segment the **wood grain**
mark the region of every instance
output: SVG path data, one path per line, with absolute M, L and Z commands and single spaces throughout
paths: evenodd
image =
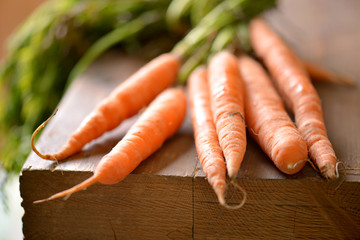
M 238 176 L 238 183 L 246 190 L 248 198 L 244 207 L 237 211 L 230 211 L 220 207 L 213 192 L 206 179 L 197 158 L 189 114 L 178 133 L 164 144 L 162 148 L 145 161 L 128 177 L 121 183 L 113 185 L 97 184 L 70 197 L 67 201 L 57 200 L 33 206 L 32 201 L 43 198 L 74 185 L 91 175 L 101 157 L 105 154 L 122 138 L 137 116 L 123 122 L 119 127 L 87 145 L 83 151 L 58 165 L 42 159 L 31 153 L 22 170 L 20 186 L 25 212 L 23 219 L 23 230 L 25 239 L 121 239 L 321 239 L 357 239 L 360 235 L 360 176 L 358 172 L 342 172 L 338 180 L 330 182 L 324 180 L 308 164 L 300 173 L 291 176 L 281 173 L 261 150 L 252 139 L 248 140 L 246 155 Z M 341 1 L 283 0 L 275 10 L 266 14 L 265 18 L 284 38 L 301 57 L 337 72 L 345 73 L 353 78 L 360 84 L 360 55 L 356 52 L 360 47 L 360 31 L 358 27 L 360 20 L 360 3 L 354 0 Z M 145 61 L 113 51 L 101 58 L 70 87 L 59 106 L 59 112 L 43 131 L 37 145 L 42 152 L 54 152 L 60 148 L 70 134 L 93 107 L 119 83 L 143 65 Z M 329 136 L 339 159 L 348 168 L 360 167 L 360 107 L 360 89 L 317 82 L 316 87 L 321 97 Z M 230 203 L 238 203 L 242 197 L 239 191 L 229 188 L 227 197 Z
M 91 173 L 79 172 L 64 172 L 56 171 L 47 175 L 42 171 L 25 172 L 21 180 L 21 187 L 25 212 L 23 219 L 23 230 L 25 239 L 144 239 L 152 239 L 152 235 L 161 238 L 185 239 L 191 237 L 192 220 L 191 179 L 178 177 L 167 178 L 154 175 L 131 175 L 118 185 L 103 185 L 97 184 L 86 190 L 73 195 L 68 201 L 61 200 L 38 205 L 31 204 L 37 197 L 46 197 L 49 192 L 56 192 L 76 184 L 91 175 Z M 57 183 L 62 180 L 62 184 Z

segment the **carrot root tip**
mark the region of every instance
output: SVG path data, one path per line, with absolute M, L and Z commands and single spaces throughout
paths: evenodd
M 83 189 L 99 181 L 97 175 L 93 175 L 93 176 L 85 180 L 77 185 L 73 186 L 73 187 L 63 191 L 55 194 L 45 199 L 35 201 L 32 203 L 36 204 L 52 200 L 63 197 L 64 200 L 67 200 L 70 196 L 71 194 Z
M 37 148 L 36 148 L 34 143 L 35 139 L 35 138 L 38 133 L 56 114 L 58 110 L 57 108 L 52 115 L 46 120 L 36 129 L 32 135 L 31 140 L 31 146 L 33 151 L 40 157 L 47 160 L 57 161 L 57 160 L 55 156 L 50 154 L 43 154 L 39 152 Z
M 289 170 L 294 170 L 300 165 L 305 162 L 308 162 L 309 160 L 310 159 L 306 158 L 304 159 L 303 159 L 293 164 L 291 163 L 288 164 L 287 167 Z
M 334 165 L 330 164 L 325 164 L 325 166 L 321 169 L 321 173 L 325 178 L 330 180 L 335 179 L 339 177 L 339 175 L 340 174 L 336 173 L 337 172 L 336 167 L 337 169 L 338 164 Z
M 229 179 L 230 177 L 231 181 L 235 181 L 237 176 L 237 170 L 234 168 L 228 166 L 227 168 Z
M 218 195 L 218 200 L 221 206 L 225 206 L 226 204 L 225 198 L 224 194 L 220 194 L 222 195 Z
M 317 168 L 313 162 L 309 159 L 307 159 L 307 161 L 310 165 L 316 172 L 320 173 L 319 169 Z
M 47 199 L 41 199 L 43 200 L 39 200 L 33 201 L 33 204 L 37 204 L 47 201 Z
M 343 162 L 339 161 L 336 163 L 335 170 L 335 174 L 336 178 L 339 178 L 339 165 L 342 164 L 345 169 L 345 166 Z
M 337 79 L 337 81 L 342 83 L 348 86 L 354 87 L 355 85 L 356 87 L 356 82 L 351 78 L 344 76 L 338 76 Z
M 71 197 L 69 196 L 73 195 L 71 193 L 67 195 L 62 199 L 65 201 Z

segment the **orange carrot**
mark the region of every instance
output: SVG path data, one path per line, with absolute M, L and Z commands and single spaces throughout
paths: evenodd
M 201 65 L 192 72 L 188 80 L 188 93 L 190 104 L 192 124 L 194 133 L 195 144 L 199 160 L 209 184 L 211 185 L 215 192 L 221 205 L 225 205 L 225 201 L 224 196 L 226 188 L 226 168 L 224 158 L 220 147 L 211 112 L 210 105 L 210 99 L 207 78 L 207 68 Z
M 267 74 L 258 62 L 244 55 L 239 58 L 239 69 L 245 84 L 245 121 L 251 135 L 275 164 L 282 172 L 289 174 L 293 174 L 301 170 L 307 160 L 308 155 L 306 143 L 293 123 L 286 111 L 283 103 L 275 88 L 272 84 Z
M 354 86 L 355 84 L 354 80 L 344 76 L 337 75 L 330 71 L 321 67 L 310 62 L 306 61 L 303 60 L 303 64 L 305 68 L 311 79 L 317 81 L 328 82 L 338 84 L 343 84 L 349 86 Z
M 233 54 L 223 51 L 215 55 L 210 61 L 208 71 L 208 76 L 211 104 L 211 108 L 220 145 L 225 158 L 228 174 L 231 179 L 235 178 L 239 169 L 245 153 L 246 147 L 246 135 L 244 115 L 244 88 L 238 67 L 237 59 Z
M 79 184 L 69 189 L 53 195 L 46 199 L 33 202 L 38 203 L 69 195 L 87 187 L 97 182 L 104 184 L 114 184 L 119 182 L 127 176 L 144 160 L 161 147 L 165 140 L 172 136 L 180 127 L 185 116 L 186 110 L 186 100 L 184 90 L 173 88 L 166 90 L 157 97 L 144 112 L 119 143 L 106 155 L 102 158 L 97 166 L 93 176 Z
M 35 131 L 32 140 L 32 146 L 35 153 L 44 159 L 51 160 L 62 160 L 80 151 L 86 144 L 118 126 L 124 120 L 136 114 L 140 110 L 147 105 L 162 91 L 171 85 L 175 81 L 180 64 L 178 58 L 171 54 L 163 54 L 150 62 L 121 84 L 106 98 L 101 102 L 96 107 L 84 120 L 75 132 L 70 136 L 68 140 L 59 152 L 54 154 L 43 154 L 36 150 L 34 143 L 34 136 L 39 130 Z
M 337 159 L 333 148 L 327 136 L 320 99 L 307 74 L 301 62 L 293 52 L 277 34 L 260 18 L 255 18 L 250 23 L 250 40 L 257 55 L 262 59 L 269 70 L 277 86 L 289 109 L 294 112 L 296 125 L 304 139 L 306 140 L 310 156 L 320 170 L 323 176 L 327 178 L 332 179 L 336 177 L 335 171 Z

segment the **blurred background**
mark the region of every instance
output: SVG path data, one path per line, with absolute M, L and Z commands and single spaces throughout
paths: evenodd
M 5 171 L 0 165 L 0 182 L 1 190 L 0 194 L 1 198 L 0 211 L 0 240 L 9 240 L 22 239 L 23 236 L 22 231 L 22 223 L 21 218 L 23 214 L 23 210 L 21 206 L 21 200 L 19 188 L 19 177 L 15 174 L 8 176 Z M 0 0 L 0 62 L 2 61 L 6 53 L 6 44 L 11 34 L 31 13 L 31 12 L 45 0 L 28 0 L 24 1 L 20 0 Z
M 6 49 L 5 45 L 8 38 L 12 31 L 23 21 L 28 17 L 31 12 L 45 0 L 28 0 L 24 1 L 18 0 L 0 0 L 0 59 L 2 59 L 6 53 Z

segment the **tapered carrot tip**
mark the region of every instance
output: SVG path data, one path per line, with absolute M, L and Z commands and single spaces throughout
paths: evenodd
M 221 206 L 225 206 L 226 205 L 225 194 L 222 190 L 221 192 L 216 190 L 217 189 L 214 189 L 218 199 L 219 203 Z
M 342 76 L 338 76 L 337 78 L 337 82 L 338 81 L 346 85 L 354 87 L 355 85 L 356 87 L 356 81 L 355 83 L 354 79 L 348 77 Z
M 235 180 L 238 172 L 238 170 L 239 169 L 235 168 L 228 166 L 227 169 L 229 178 L 230 178 L 233 182 L 234 178 Z
M 330 76 L 326 79 L 323 79 L 324 82 L 328 81 L 335 84 L 342 84 L 347 86 L 352 87 L 356 86 L 356 82 L 352 79 L 348 77 L 344 76 L 339 76 L 335 75 L 334 76 Z M 318 80 L 321 81 L 321 80 L 322 79 Z
M 334 179 L 335 179 L 339 176 L 336 173 L 336 166 L 332 165 L 334 164 L 326 164 L 325 165 L 321 170 L 321 174 L 326 178 L 331 180 Z
M 339 75 L 319 66 L 315 65 L 315 64 L 310 62 L 304 61 L 304 66 L 306 70 L 309 74 L 312 79 L 321 81 L 325 82 L 329 82 L 337 84 L 343 84 L 349 86 L 356 86 L 356 82 L 351 78 L 347 76 Z
M 54 199 L 59 198 L 64 196 L 65 200 L 66 199 L 69 197 L 70 197 L 71 194 L 65 195 L 61 194 L 61 192 L 57 194 L 55 194 L 53 195 L 48 198 L 34 201 L 34 202 L 32 203 L 37 204 L 49 201 Z
M 95 175 L 92 176 L 81 183 L 71 188 L 55 194 L 51 196 L 48 198 L 40 200 L 37 200 L 32 203 L 36 204 L 41 203 L 59 198 L 64 197 L 67 199 L 71 194 L 79 191 L 80 190 L 84 189 L 89 186 L 97 182 L 98 182 L 98 177 Z

